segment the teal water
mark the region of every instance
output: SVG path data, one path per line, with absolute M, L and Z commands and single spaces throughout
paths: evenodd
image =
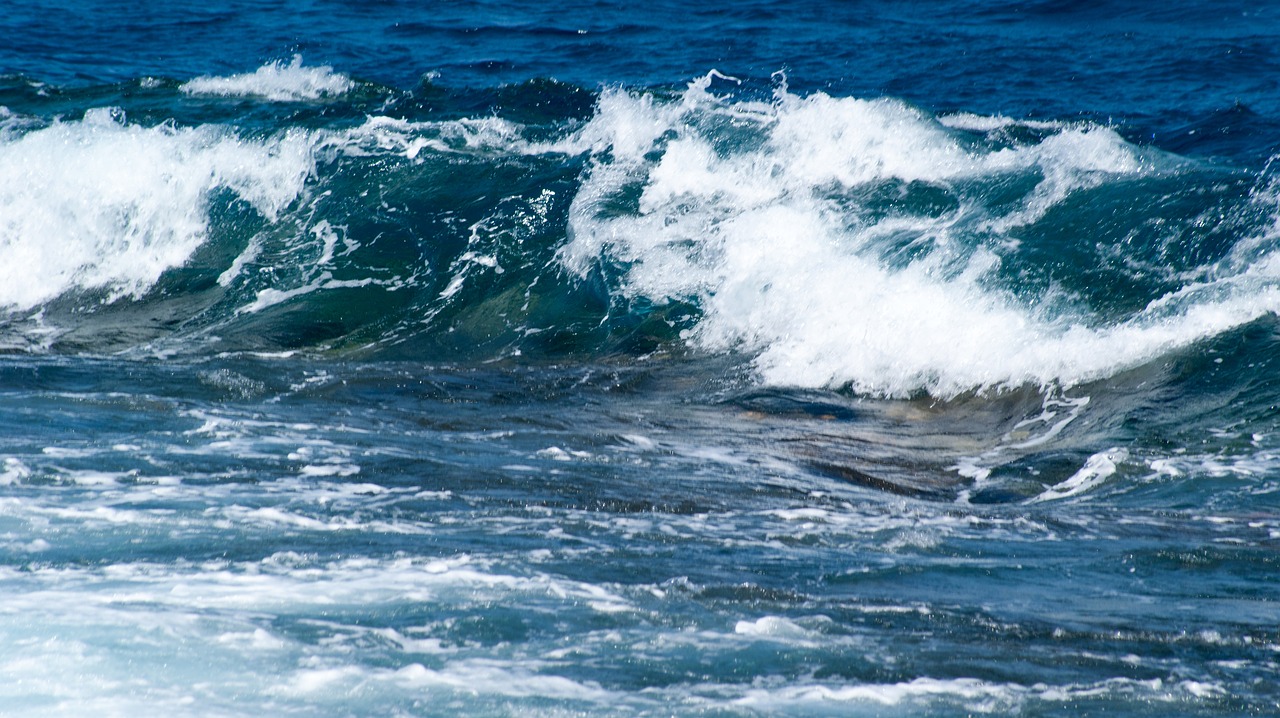
M 229 2 L 121 10 L 94 3 L 15 4 L 0 29 L 0 256 L 0 710 L 4 715 L 1268 715 L 1277 711 L 1280 363 L 1280 198 L 1274 178 L 1276 19 L 1265 7 L 923 3 L 894 6 L 750 3 L 690 12 L 581 3 L 530 10 L 504 4 L 312 3 L 276 7 Z

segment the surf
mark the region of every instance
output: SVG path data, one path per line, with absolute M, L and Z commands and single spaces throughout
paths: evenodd
M 418 114 L 413 95 L 382 89 L 381 111 L 328 124 L 272 119 L 265 125 L 134 121 L 123 108 L 91 108 L 78 120 L 9 113 L 0 153 L 0 256 L 8 346 L 40 351 L 63 348 L 154 351 L 319 350 L 374 356 L 499 357 L 656 350 L 745 357 L 762 386 L 840 389 L 887 399 L 926 395 L 941 399 L 1034 386 L 1049 392 L 1104 380 L 1275 315 L 1280 299 L 1277 190 L 1259 176 L 1135 144 L 1110 127 L 1087 121 L 1025 121 L 960 113 L 936 115 L 901 100 L 792 92 L 781 74 L 762 87 L 714 71 L 670 91 L 604 87 L 586 116 L 573 112 L 528 123 L 497 116 Z M 341 105 L 356 82 L 326 66 L 305 66 L 298 57 L 247 73 L 154 88 L 180 108 L 189 102 Z M 557 84 L 533 83 L 512 94 L 528 106 L 573 95 Z M 1214 211 L 1222 213 L 1231 241 L 1202 223 Z M 1082 226 L 1113 205 L 1124 222 Z M 1103 295 L 1093 289 L 1100 277 L 1122 290 Z M 154 331 L 119 332 L 123 323 L 153 325 Z M 369 108 L 369 87 L 350 101 Z
M 1244 265 L 1227 256 L 1185 272 L 1194 279 L 1126 299 L 1135 309 L 1115 315 L 1094 308 L 1064 285 L 1095 268 L 1064 263 L 1041 285 L 1018 281 L 1037 272 L 1023 256 L 1024 237 L 1083 204 L 1117 195 L 1137 199 L 1173 180 L 1179 192 L 1198 193 L 1222 172 L 1128 142 L 1107 127 L 1086 123 L 1026 123 L 999 118 L 938 118 L 898 100 L 793 95 L 780 86 L 770 102 L 737 99 L 733 79 L 712 72 L 669 101 L 620 90 L 602 97 L 598 114 L 574 139 L 598 157 L 575 201 L 562 261 L 583 277 L 604 261 L 625 267 L 614 289 L 623 296 L 659 303 L 684 300 L 700 307 L 699 320 L 681 333 L 686 343 L 708 352 L 749 352 L 761 381 L 771 385 L 840 388 L 882 397 L 907 397 L 921 392 L 944 399 L 967 392 L 1000 391 L 1024 385 L 1067 388 L 1114 375 L 1274 314 L 1280 305 L 1275 260 L 1273 192 L 1241 201 L 1253 224 L 1239 244 L 1268 247 Z M 1096 239 L 1080 232 L 1057 240 L 1087 246 Z M 729 89 L 719 96 L 710 91 L 713 81 Z

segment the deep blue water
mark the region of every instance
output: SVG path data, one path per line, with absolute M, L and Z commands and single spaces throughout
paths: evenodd
M 228 716 L 635 715 L 1275 715 L 1280 704 L 1280 197 L 1272 163 L 1280 148 L 1280 10 L 1244 3 L 740 3 L 696 9 L 675 4 L 314 2 L 8 3 L 0 15 L 0 714 Z

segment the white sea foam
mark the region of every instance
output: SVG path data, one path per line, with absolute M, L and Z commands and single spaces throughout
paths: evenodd
M 1015 145 L 976 143 L 955 129 L 1003 128 L 1007 121 L 952 117 L 945 123 L 899 101 L 779 94 L 776 103 L 740 102 L 711 94 L 712 76 L 693 83 L 677 102 L 612 90 L 602 94 L 596 116 L 557 149 L 593 153 L 598 157 L 571 209 L 570 240 L 560 253 L 564 266 L 585 276 L 604 260 L 626 267 L 620 289 L 626 296 L 662 302 L 678 299 L 697 301 L 704 313 L 685 339 L 702 350 L 751 352 L 761 379 L 774 385 L 849 386 L 863 393 L 899 397 L 923 391 L 946 398 L 967 391 L 1024 385 L 1071 386 L 1108 376 L 1280 309 L 1280 271 L 1262 263 L 1151 305 L 1127 318 L 1105 322 L 1081 310 L 1037 305 L 1000 286 L 996 273 L 1018 242 L 1007 237 L 1009 230 L 1037 221 L 1075 192 L 1144 177 L 1178 163 L 1127 143 L 1111 129 L 1093 125 L 1037 125 L 1048 137 Z M 870 211 L 856 194 L 877 187 L 932 187 L 954 202 L 940 211 Z M 977 186 L 1019 178 L 1030 188 L 1016 201 L 989 206 Z M 885 248 L 908 239 L 916 254 L 907 262 Z M 617 209 L 632 200 L 632 212 Z
M 497 117 L 471 118 L 444 121 L 418 122 L 382 116 L 369 117 L 360 127 L 331 134 L 327 142 L 341 153 L 351 156 L 398 154 L 409 160 L 420 161 L 424 151 L 447 153 L 470 151 L 498 150 L 516 152 L 544 152 L 547 148 L 528 144 L 523 138 L 523 126 Z
M 328 563 L 289 551 L 256 562 L 126 563 L 89 568 L 40 565 L 28 570 L 2 570 L 0 578 L 6 589 L 0 608 L 0 635 L 7 647 L 0 669 L 7 679 L 0 690 L 8 714 L 29 701 L 55 696 L 67 700 L 64 709 L 40 714 L 93 715 L 83 701 L 117 701 L 142 692 L 158 703 L 172 689 L 199 696 L 219 691 L 240 693 L 234 702 L 242 708 L 283 697 L 311 700 L 349 697 L 343 687 L 376 684 L 389 691 L 457 690 L 468 696 L 545 697 L 563 700 L 606 700 L 609 696 L 597 686 L 558 676 L 555 667 L 524 656 L 509 660 L 471 647 L 460 657 L 458 643 L 446 647 L 437 638 L 405 636 L 440 629 L 432 624 L 400 630 L 347 624 L 325 618 L 335 607 L 358 606 L 363 610 L 431 602 L 441 606 L 478 607 L 527 600 L 568 607 L 600 600 L 622 602 L 605 588 L 545 575 L 515 575 L 493 570 L 464 556 L 429 560 L 354 558 Z M 358 646 L 362 656 L 374 643 L 439 658 L 426 667 L 398 659 L 404 669 L 390 671 L 346 663 Z M 318 643 L 260 624 L 265 614 L 314 616 L 308 630 L 330 635 Z M 137 647 L 136 662 L 117 660 L 121 646 Z M 85 644 L 49 639 L 49 635 L 74 635 Z M 52 668 L 63 678 L 47 681 L 39 671 Z M 82 680 L 66 682 L 66 675 L 80 675 Z
M 176 566 L 142 563 L 115 564 L 98 570 L 48 568 L 26 577 L 32 581 L 24 595 L 7 597 L 2 607 L 6 610 L 34 610 L 43 602 L 81 601 L 87 606 L 127 606 L 141 604 L 178 611 L 230 610 L 235 609 L 269 610 L 351 604 L 395 603 L 402 601 L 499 602 L 523 596 L 525 600 L 607 605 L 611 607 L 629 606 L 628 601 L 605 587 L 538 574 L 521 575 L 493 570 L 483 562 L 465 556 L 427 560 L 400 558 L 386 560 L 353 558 L 330 562 L 316 562 L 303 555 L 285 553 L 246 563 L 210 562 L 200 565 Z M 105 582 L 111 585 L 111 591 L 97 591 Z
M 290 289 L 284 290 L 273 288 L 267 288 L 259 291 L 252 302 L 238 309 L 238 313 L 254 313 L 273 306 L 284 303 L 301 296 L 315 292 L 346 288 L 357 288 L 386 283 L 370 278 L 366 278 L 351 280 L 335 280 L 330 272 L 323 271 L 308 284 Z
M 1051 441 L 1069 425 L 1080 417 L 1092 399 L 1088 396 L 1070 397 L 1053 392 L 1043 396 L 1041 413 L 1017 422 L 1010 431 L 994 446 L 977 456 L 963 456 L 951 468 L 961 476 L 972 479 L 979 485 L 990 477 L 992 467 L 1007 461 L 1009 451 L 1020 451 L 1044 445 Z
M 814 633 L 786 618 L 777 616 L 765 616 L 755 621 L 738 621 L 735 627 L 735 633 L 739 635 L 783 641 L 806 641 L 817 637 Z
M 290 133 L 264 140 L 245 140 L 220 127 L 179 128 L 169 125 L 145 127 L 128 123 L 113 110 L 90 110 L 81 121 L 59 122 L 0 144 L 0 307 L 11 312 L 29 309 L 71 290 L 107 290 L 110 299 L 144 294 L 166 270 L 184 264 L 208 236 L 207 204 L 213 190 L 228 188 L 271 220 L 298 196 L 313 170 L 312 139 L 305 133 Z
M 310 101 L 341 96 L 355 85 L 346 74 L 337 73 L 329 66 L 303 66 L 301 56 L 294 56 L 289 65 L 279 61 L 268 63 L 252 73 L 218 77 L 204 76 L 193 79 L 183 84 L 180 89 L 187 94 L 235 97 L 259 97 L 278 102 Z
M 5 457 L 3 465 L 3 471 L 0 471 L 0 485 L 10 485 L 23 482 L 32 475 L 32 470 L 19 459 L 12 457 Z
M 1159 679 L 1141 680 L 1118 678 L 1091 683 L 1057 685 L 1037 684 L 1029 686 L 1017 684 L 991 682 L 969 678 L 942 679 L 918 678 L 910 681 L 891 684 L 789 686 L 781 689 L 753 688 L 733 703 L 760 710 L 781 712 L 810 704 L 858 703 L 888 706 L 958 704 L 974 712 L 1004 714 L 1019 713 L 1022 707 L 1037 701 L 1053 703 L 1104 699 L 1117 696 L 1137 696 L 1149 701 L 1164 703 L 1179 703 L 1215 698 L 1226 692 L 1221 685 L 1194 681 L 1167 683 Z
M 1112 448 L 1106 451 L 1095 454 L 1088 459 L 1083 467 L 1069 478 L 1055 485 L 1033 498 L 1033 502 L 1055 500 L 1078 495 L 1088 491 L 1104 482 L 1117 471 L 1117 464 L 1127 459 L 1128 453 L 1125 449 Z
M 953 128 L 983 132 L 988 132 L 1013 127 L 1023 127 L 1040 130 L 1059 130 L 1065 127 L 1065 123 L 1050 121 L 1022 120 L 1001 116 L 984 116 L 971 113 L 956 113 L 938 117 L 940 124 Z
M 460 618 L 481 615 L 495 605 L 531 606 L 531 615 L 565 616 L 597 600 L 626 603 L 609 587 L 524 571 L 508 572 L 481 558 L 352 557 L 327 561 L 304 553 L 282 552 L 261 560 L 57 566 L 45 564 L 0 569 L 6 591 L 0 606 L 0 635 L 8 649 L 0 659 L 0 699 L 12 715 L 132 715 L 159 706 L 166 715 L 241 715 L 255 711 L 339 713 L 426 697 L 464 712 L 481 712 L 496 701 L 568 712 L 648 714 L 681 705 L 693 712 L 809 713 L 816 708 L 843 713 L 892 706 L 907 712 L 934 712 L 950 707 L 1002 714 L 1038 709 L 1037 703 L 1137 701 L 1185 705 L 1229 696 L 1229 686 L 1203 678 L 1179 681 L 1112 679 L 1064 683 L 997 682 L 962 676 L 941 678 L 918 674 L 884 682 L 762 675 L 756 680 L 691 681 L 629 689 L 593 681 L 601 671 L 582 671 L 581 666 L 610 665 L 631 655 L 651 660 L 692 655 L 733 659 L 748 642 L 788 649 L 814 646 L 866 655 L 865 635 L 826 634 L 830 618 L 765 616 L 711 629 L 627 621 L 579 633 L 573 642 L 555 638 L 494 644 L 441 639 Z M 1206 629 L 1187 638 L 1213 645 L 1241 645 Z M 376 616 L 397 616 L 397 627 L 384 626 Z M 911 607 L 885 606 L 882 610 L 910 614 Z M 404 614 L 426 623 L 399 625 Z M 661 601 L 667 594 L 653 586 L 650 594 Z
M 469 693 L 480 692 L 486 694 L 523 698 L 540 697 L 564 700 L 604 702 L 621 697 L 593 683 L 584 683 L 559 676 L 537 673 L 529 669 L 534 666 L 512 665 L 508 662 L 485 660 L 471 660 L 452 663 L 442 670 L 429 669 L 419 664 L 413 664 L 397 671 L 394 680 L 406 687 L 417 689 L 436 687 L 444 687 Z
M 577 460 L 590 460 L 594 456 L 589 452 L 570 449 L 568 450 L 553 446 L 536 452 L 537 457 L 556 461 L 567 462 Z
M 819 685 L 771 691 L 767 690 L 752 690 L 736 703 L 764 709 L 816 702 L 835 702 L 848 703 L 867 702 L 885 705 L 895 705 L 908 701 L 917 701 L 942 697 L 966 700 L 997 698 L 1009 699 L 1011 695 L 1010 687 L 973 679 L 960 679 L 942 680 L 927 678 L 921 678 L 908 682 L 893 684 L 875 684 L 831 687 Z

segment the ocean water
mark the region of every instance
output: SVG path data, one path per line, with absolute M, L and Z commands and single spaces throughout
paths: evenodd
M 0 716 L 1082 716 L 1236 716 L 1280 714 L 1280 303 L 1280 9 L 1246 2 L 746 2 L 697 7 L 682 3 L 238 2 L 119 3 L 11 0 L 0 22 Z

